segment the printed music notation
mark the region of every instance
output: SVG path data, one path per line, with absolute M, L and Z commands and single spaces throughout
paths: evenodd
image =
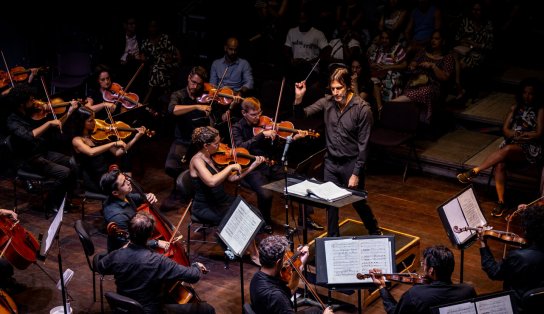
M 219 236 L 231 250 L 235 254 L 238 256 L 242 256 L 244 254 L 244 250 L 258 229 L 262 220 L 241 198 L 235 209 L 230 216 L 219 234 Z
M 458 304 L 440 307 L 438 311 L 439 314 L 513 314 L 514 312 L 512 306 L 511 300 L 509 295 L 503 295 L 501 296 L 474 301 L 470 301 Z
M 308 196 L 313 197 L 331 202 L 350 196 L 353 193 L 349 191 L 338 186 L 332 182 L 319 183 L 315 183 L 308 180 L 305 180 L 301 182 L 288 187 L 288 192 L 291 193 L 303 196 Z
M 366 273 L 373 268 L 379 268 L 387 272 L 392 272 L 392 254 L 390 244 L 388 238 L 380 238 L 364 239 L 348 239 L 325 241 L 326 263 L 328 280 L 328 284 L 362 283 L 354 274 L 361 273 Z M 367 282 L 372 282 L 372 279 L 368 277 Z

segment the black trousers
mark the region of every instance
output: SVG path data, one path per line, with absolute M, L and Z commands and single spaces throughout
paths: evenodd
M 333 182 L 339 186 L 347 187 L 350 178 L 353 173 L 355 159 L 338 161 L 329 158 L 325 158 L 324 169 L 324 180 Z M 362 200 L 351 204 L 360 217 L 369 233 L 373 233 L 378 231 L 378 223 L 370 207 L 365 200 Z M 339 227 L 339 217 L 338 208 L 332 207 L 328 207 L 328 237 L 336 237 L 340 236 Z M 356 189 L 364 190 L 365 182 L 364 172 L 359 175 L 359 183 Z

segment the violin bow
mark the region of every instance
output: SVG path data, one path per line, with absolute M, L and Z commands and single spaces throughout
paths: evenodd
M 54 111 L 46 85 L 45 80 L 43 75 L 39 77 L 41 78 L 40 79 L 45 93 L 47 101 L 47 104 L 52 115 L 54 120 L 58 120 L 58 119 Z M 61 128 L 59 130 L 62 135 L 62 125 Z
M 516 209 L 516 211 L 515 211 L 506 217 L 507 224 L 506 228 L 506 232 L 508 232 L 509 231 L 510 223 L 512 220 L 514 216 L 518 214 L 524 210 L 528 207 L 531 206 L 544 199 L 544 195 L 534 200 L 528 204 L 524 207 Z M 505 258 L 507 245 L 505 244 L 503 251 L 503 258 Z
M 3 50 L 0 50 L 0 52 L 2 56 L 3 62 L 6 69 L 6 71 L 10 80 L 11 85 L 12 89 L 14 87 L 14 83 L 6 60 L 4 55 Z
M 289 258 L 289 263 L 298 275 L 300 279 L 302 279 L 308 289 L 314 297 L 319 303 L 323 310 L 327 308 L 327 307 L 320 298 L 316 291 L 315 290 L 310 284 L 306 278 L 305 278 L 300 269 L 299 269 L 294 265 L 294 261 L 290 260 Z

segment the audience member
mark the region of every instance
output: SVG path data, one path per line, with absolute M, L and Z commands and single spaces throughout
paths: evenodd
M 224 47 L 225 55 L 221 58 L 214 60 L 210 69 L 210 83 L 215 87 L 226 87 L 231 88 L 234 92 L 239 93 L 243 96 L 247 96 L 254 88 L 254 83 L 252 70 L 251 66 L 247 60 L 239 57 L 238 52 L 239 43 L 238 39 L 234 37 L 231 37 L 226 40 Z
M 502 131 L 505 139 L 500 145 L 498 150 L 492 153 L 479 165 L 466 172 L 461 173 L 457 175 L 458 180 L 463 183 L 468 183 L 482 171 L 494 166 L 495 187 L 497 192 L 498 202 L 490 215 L 500 217 L 508 209 L 505 199 L 505 185 L 507 165 L 519 163 L 528 163 L 533 164 L 542 162 L 542 138 L 544 123 L 544 110 L 542 92 L 542 83 L 538 80 L 534 78 L 528 78 L 521 81 L 516 94 L 516 104 L 511 107 L 511 110 L 504 121 Z

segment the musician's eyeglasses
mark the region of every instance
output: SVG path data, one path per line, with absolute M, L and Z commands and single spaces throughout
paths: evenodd
M 204 85 L 203 84 L 202 82 L 197 82 L 192 79 L 190 79 L 190 82 L 195 85 L 200 86 Z

